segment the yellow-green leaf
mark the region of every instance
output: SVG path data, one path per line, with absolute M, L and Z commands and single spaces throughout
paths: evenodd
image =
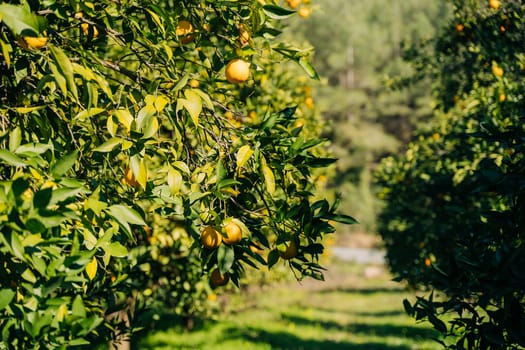
M 155 107 L 156 111 L 160 113 L 165 107 L 170 100 L 166 96 L 162 95 L 157 95 L 159 96 L 156 96 L 153 102 L 153 106 Z
M 209 95 L 203 92 L 202 90 L 198 89 L 196 89 L 191 90 L 191 91 L 198 95 L 202 100 L 207 108 L 213 111 L 214 110 L 214 106 L 212 101 Z
M 65 80 L 67 82 L 67 86 L 74 97 L 78 100 L 78 93 L 76 84 L 74 80 L 74 72 L 72 64 L 68 57 L 61 48 L 54 46 L 50 46 L 49 48 L 52 55 L 56 64 Z
M 133 117 L 130 112 L 126 109 L 118 109 L 113 112 L 113 113 L 117 118 L 120 123 L 124 128 L 127 134 L 129 135 L 131 129 L 131 125 L 133 121 Z
M 149 9 L 146 9 L 147 12 L 151 15 L 151 19 L 155 22 L 160 30 L 164 33 L 165 33 L 165 29 L 162 22 L 160 17 L 154 12 Z
M 240 147 L 236 155 L 236 163 L 237 169 L 239 169 L 243 167 L 253 154 L 254 152 L 249 145 L 245 145 L 241 147 Z
M 75 119 L 82 121 L 83 121 L 94 116 L 99 114 L 105 111 L 105 109 L 99 108 L 89 108 L 78 113 L 75 117 Z
M 136 180 L 141 186 L 142 188 L 146 188 L 147 178 L 147 168 L 145 164 L 144 158 L 141 157 L 137 155 L 131 157 L 130 162 L 130 167 L 134 176 Z
M 275 191 L 275 177 L 273 171 L 265 164 L 261 166 L 262 170 L 266 186 L 268 193 L 273 194 Z
M 170 168 L 168 172 L 167 180 L 168 184 L 168 188 L 169 187 L 172 194 L 177 194 L 180 190 L 182 186 L 183 180 L 181 173 L 177 170 L 173 168 Z
M 67 314 L 68 309 L 66 304 L 62 304 L 57 308 L 56 318 L 58 322 L 62 322 Z
M 92 280 L 95 278 L 98 267 L 98 263 L 96 257 L 93 257 L 93 258 L 90 262 L 86 264 L 86 266 L 85 270 L 87 275 L 90 280 Z
M 0 43 L 3 56 L 5 61 L 8 68 L 10 68 L 11 61 L 10 58 L 10 54 L 9 54 L 11 47 L 2 40 L 0 40 Z
M 187 110 L 195 126 L 199 126 L 199 116 L 202 110 L 202 101 L 198 94 L 190 90 L 185 90 L 185 97 L 187 98 L 182 98 L 178 99 L 177 103 L 182 107 Z
M 142 130 L 150 118 L 155 115 L 156 111 L 156 110 L 153 104 L 149 104 L 147 103 L 144 107 L 139 110 L 137 117 L 137 128 L 138 130 Z

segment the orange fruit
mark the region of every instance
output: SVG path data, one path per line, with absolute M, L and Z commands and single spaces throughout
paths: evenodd
M 176 30 L 176 34 L 179 38 L 182 44 L 187 44 L 193 41 L 194 40 L 193 31 L 194 33 L 194 28 L 192 24 L 189 21 L 185 20 L 181 20 L 180 22 L 179 20 Z
M 19 37 L 18 41 L 19 43 L 24 49 L 29 50 L 38 50 L 42 48 L 46 45 L 48 41 L 48 37 L 33 37 L 26 36 L 22 37 Z
M 201 242 L 205 248 L 212 249 L 219 247 L 222 242 L 222 235 L 216 230 L 211 226 L 206 226 L 201 232 Z
M 464 29 L 464 25 L 460 23 L 458 23 L 458 25 L 457 23 L 455 27 L 457 31 L 458 32 L 462 32 Z
M 489 0 L 488 3 L 490 8 L 493 9 L 498 9 L 501 5 L 501 1 L 499 0 Z
M 309 108 L 313 108 L 314 105 L 314 101 L 312 97 L 306 97 L 305 102 L 304 100 L 305 105 Z
M 212 271 L 210 278 L 211 284 L 216 287 L 223 286 L 227 284 L 229 280 L 229 277 L 227 273 L 223 274 L 221 274 L 219 269 L 217 268 Z
M 497 65 L 493 65 L 492 70 L 493 74 L 498 77 L 502 77 L 504 73 L 504 70 L 500 67 Z
M 247 62 L 239 58 L 237 58 L 230 61 L 226 66 L 225 71 L 226 79 L 231 83 L 242 83 L 246 81 L 249 77 L 250 73 L 250 64 Z
M 198 88 L 200 86 L 200 82 L 196 79 L 192 79 L 189 83 L 190 87 L 194 88 Z
M 286 0 L 286 3 L 290 8 L 295 9 L 300 5 L 301 1 L 302 0 Z
M 299 243 L 295 240 L 293 240 L 286 244 L 285 243 L 286 247 L 285 251 L 283 251 L 279 250 L 279 256 L 285 260 L 289 260 L 295 258 L 298 254 L 299 247 Z
M 223 238 L 224 243 L 229 245 L 236 244 L 240 242 L 242 238 L 242 231 L 238 224 L 234 222 L 230 222 L 224 227 L 224 231 L 226 234 Z
M 136 187 L 140 186 L 140 185 L 136 179 L 130 167 L 126 168 L 124 177 L 122 181 L 123 183 L 128 185 L 132 187 Z
M 298 15 L 302 18 L 307 18 L 311 15 L 312 11 L 311 8 L 307 7 L 301 7 L 298 12 Z

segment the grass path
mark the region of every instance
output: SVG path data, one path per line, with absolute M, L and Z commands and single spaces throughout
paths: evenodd
M 289 282 L 262 289 L 253 289 L 229 296 L 225 307 L 225 311 L 218 319 L 205 322 L 192 332 L 188 332 L 175 327 L 171 328 L 168 321 L 164 322 L 165 329 L 150 334 L 134 345 L 135 349 L 224 349 L 261 350 L 265 349 L 312 350 L 316 349 L 341 350 L 423 350 L 441 349 L 438 344 L 431 339 L 437 335 L 428 324 L 418 324 L 404 313 L 402 303 L 404 298 L 414 298 L 398 284 L 391 282 L 389 274 L 382 268 L 338 262 L 333 262 L 329 267 L 325 282 L 305 281 L 301 286 L 296 282 Z

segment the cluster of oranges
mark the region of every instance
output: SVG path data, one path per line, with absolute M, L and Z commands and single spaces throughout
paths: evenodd
M 309 0 L 285 0 L 286 3 L 289 8 L 294 9 L 298 9 L 298 15 L 302 18 L 307 18 L 311 15 L 312 11 L 311 7 L 308 6 Z

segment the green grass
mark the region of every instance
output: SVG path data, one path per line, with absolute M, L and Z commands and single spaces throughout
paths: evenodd
M 414 297 L 399 285 L 390 281 L 390 277 L 385 271 L 373 277 L 365 277 L 364 267 L 342 263 L 331 265 L 326 282 L 305 281 L 302 286 L 296 282 L 282 283 L 272 287 L 245 290 L 235 294 L 221 297 L 224 312 L 216 319 L 202 322 L 191 332 L 175 327 L 170 327 L 169 317 L 162 321 L 164 329 L 153 332 L 133 343 L 136 349 L 232 349 L 255 350 L 272 349 L 387 350 L 419 350 L 441 349 L 432 338 L 438 335 L 428 324 L 418 324 L 404 313 L 402 300 Z

